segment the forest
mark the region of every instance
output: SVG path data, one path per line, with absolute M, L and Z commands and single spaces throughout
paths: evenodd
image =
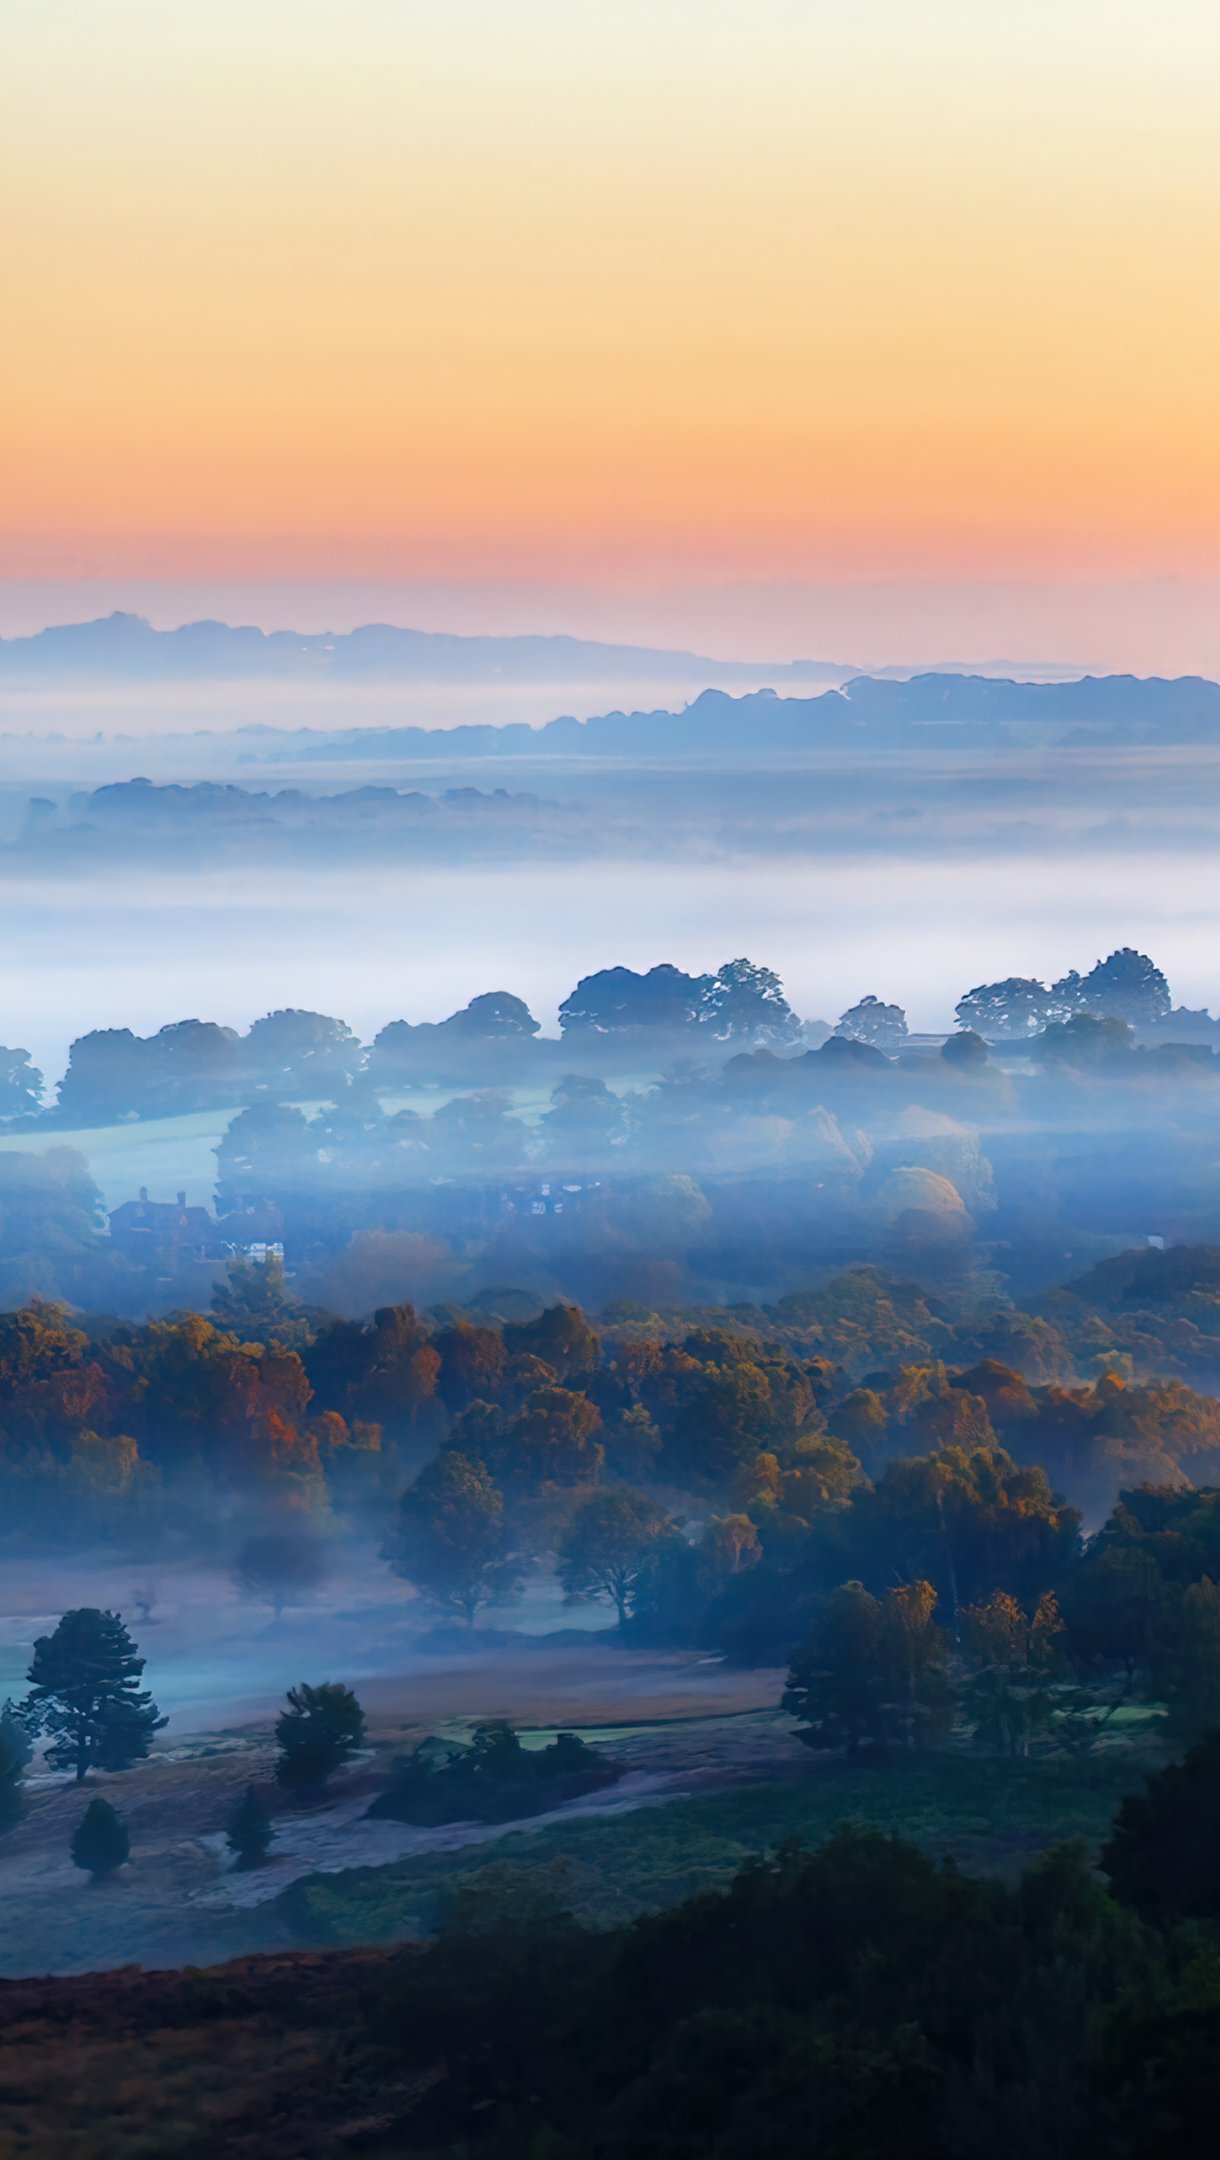
M 0 1556 L 12 1584 L 0 1730 L 0 1885 L 23 1920 L 3 1954 L 0 2012 L 33 2151 L 73 2153 L 72 2092 L 101 2054 L 124 2070 L 154 2126 L 180 2084 L 197 2151 L 545 2154 L 803 2152 L 811 2113 L 828 2154 L 1081 2154 L 1145 2160 L 1195 2138 L 1211 2103 L 1215 1898 L 1208 1823 L 1220 1790 L 1220 1198 L 1208 1155 L 1218 1071 L 1209 1014 L 1181 1012 L 1151 959 L 1125 948 L 1081 976 L 977 985 L 947 1037 L 911 1036 L 901 1006 L 865 997 L 833 1025 L 799 1021 L 773 972 L 740 960 L 705 977 L 611 969 L 576 986 L 550 1039 L 521 1000 L 496 992 L 436 1026 L 388 1025 L 367 1050 L 341 1021 L 285 1010 L 238 1034 L 202 1027 L 80 1037 L 53 1107 L 23 1053 L 10 1052 L 9 1147 L 0 1149 Z M 215 1114 L 213 1201 L 104 1200 L 79 1141 L 176 1127 Z M 158 1962 L 210 1972 L 144 1997 L 138 1975 L 91 1999 L 82 1971 Z M 52 2090 L 50 2035 L 67 2015 L 75 2034 L 62 2091 Z M 215 2080 L 197 2036 L 228 2033 L 233 2075 Z

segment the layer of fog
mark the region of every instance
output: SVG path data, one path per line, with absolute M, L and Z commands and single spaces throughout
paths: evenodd
M 0 1581 L 0 1700 L 20 1697 L 34 1639 L 52 1630 L 61 1612 L 84 1605 L 122 1611 L 147 1661 L 146 1683 L 171 1721 L 159 1749 L 196 1735 L 269 1720 L 282 1706 L 286 1688 L 304 1679 L 339 1679 L 364 1691 L 372 1708 L 392 1693 L 410 1717 L 410 1674 L 418 1671 L 420 1706 L 445 1693 L 445 1674 L 470 1664 L 457 1632 L 444 1651 L 426 1648 L 437 1618 L 373 1552 L 339 1548 L 331 1552 L 329 1580 L 304 1604 L 292 1608 L 279 1620 L 235 1584 L 225 1563 L 124 1561 L 104 1555 L 55 1558 L 10 1556 Z M 513 1631 L 528 1639 L 575 1628 L 597 1633 L 614 1618 L 603 1605 L 568 1607 L 552 1578 L 534 1577 L 519 1600 L 505 1609 L 488 1608 L 480 1625 L 489 1632 Z M 596 1696 L 596 1672 L 590 1674 L 591 1699 Z
M 299 1006 L 341 1015 L 368 1041 L 389 1019 L 440 1019 L 483 990 L 504 988 L 526 998 L 545 1028 L 554 1029 L 558 1004 L 583 974 L 617 963 L 643 968 L 665 959 L 697 972 L 743 952 L 778 969 L 798 1012 L 832 1019 L 865 992 L 900 1000 L 916 1030 L 950 1027 L 956 999 L 973 984 L 1018 973 L 1053 978 L 1127 942 L 1152 953 L 1169 976 L 1176 998 L 1193 1006 L 1220 1003 L 1220 896 L 1211 855 L 1202 850 L 1104 850 L 937 859 L 893 854 L 769 861 L 756 856 L 701 863 L 575 862 L 485 868 L 394 865 L 290 876 L 259 870 L 176 879 L 132 867 L 88 881 L 23 880 L 5 885 L 10 924 L 3 1039 L 28 1048 L 51 1079 L 62 1073 L 70 1040 L 91 1028 L 129 1027 L 143 1034 L 188 1015 L 242 1027 L 272 1008 Z

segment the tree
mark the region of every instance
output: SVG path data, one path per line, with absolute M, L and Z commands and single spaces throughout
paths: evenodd
M 835 1037 L 841 1040 L 854 1040 L 886 1053 L 891 1053 L 901 1048 L 909 1033 L 905 1012 L 897 1004 L 888 1004 L 869 994 L 841 1015 L 834 1031 Z
M 1049 1684 L 1063 1627 L 1054 1593 L 1043 1594 L 1030 1618 L 1010 1593 L 996 1590 L 986 1602 L 966 1608 L 962 1615 L 964 1644 L 973 1668 L 965 1693 L 966 1712 L 974 1722 L 976 1742 L 1013 1757 L 1028 1756 L 1033 1736 L 1049 1727 L 1057 1703 Z
M 1123 947 L 1097 963 L 1080 984 L 1078 1005 L 1100 1017 L 1122 1020 L 1134 1027 L 1148 1027 L 1165 1018 L 1171 1010 L 1172 998 L 1166 977 L 1148 956 L 1130 947 Z
M 84 1607 L 64 1614 L 51 1636 L 37 1638 L 28 1675 L 30 1690 L 21 1713 L 31 1732 L 45 1731 L 53 1737 L 46 1758 L 54 1769 L 72 1769 L 79 1785 L 93 1766 L 109 1772 L 123 1769 L 148 1756 L 154 1734 L 166 1724 L 149 1692 L 138 1687 L 145 1663 L 118 1613 Z
M 718 1040 L 757 1043 L 779 1046 L 794 1043 L 800 1038 L 800 1024 L 785 997 L 780 977 L 772 970 L 742 957 L 722 964 L 708 986 L 703 999 L 702 1022 Z
M 1134 1048 L 1133 1030 L 1126 1021 L 1116 1016 L 1104 1017 L 1093 1012 L 1077 1011 L 1069 1019 L 1052 1021 L 1035 1041 L 1035 1053 L 1041 1062 L 1052 1065 L 1095 1065 L 1121 1059 Z
M 432 1459 L 402 1497 L 397 1523 L 385 1550 L 393 1569 L 441 1606 L 459 1614 L 471 1627 L 480 1606 L 512 1592 L 521 1571 L 512 1554 L 506 1529 L 504 1497 L 482 1462 L 451 1449 Z
M 272 1606 L 276 1621 L 281 1619 L 286 1605 L 300 1602 L 327 1579 L 328 1565 L 322 1541 L 305 1530 L 287 1527 L 247 1537 L 237 1552 L 232 1567 L 233 1579 L 241 1589 Z
M 1040 980 L 1011 977 L 998 982 L 976 986 L 960 999 L 955 1009 L 959 1029 L 976 1034 L 988 1042 L 1021 1042 L 1040 1032 L 1053 1016 L 1054 995 Z
M 979 1033 L 968 1028 L 945 1040 L 940 1053 L 942 1061 L 952 1069 L 961 1072 L 979 1072 L 990 1064 L 988 1041 Z
M 503 1328 L 503 1343 L 507 1357 L 530 1354 L 544 1360 L 561 1380 L 568 1381 L 596 1370 L 599 1353 L 598 1337 L 579 1306 L 558 1303 L 546 1308 L 533 1319 L 520 1322 L 508 1321 Z
M 1220 1584 L 1206 1574 L 1184 1588 L 1171 1636 L 1157 1657 L 1155 1671 L 1158 1687 L 1168 1698 L 1170 1724 L 1174 1730 L 1192 1740 L 1220 1724 Z
M 845 1584 L 827 1599 L 808 1643 L 794 1661 L 782 1703 L 806 1729 L 800 1739 L 817 1750 L 843 1746 L 852 1755 L 866 1742 L 874 1745 L 899 1744 L 915 1751 L 943 1738 L 951 1722 L 952 1704 L 946 1671 L 948 1640 L 933 1618 L 937 1599 L 931 1583 L 919 1581 L 897 1585 L 879 1600 L 857 1582 Z
M 1216 1837 L 1220 1813 L 1220 1730 L 1213 1730 L 1192 1747 L 1181 1763 L 1171 1764 L 1149 1778 L 1143 1793 L 1128 1794 L 1119 1809 L 1100 1861 L 1118 1896 L 1133 1905 L 1143 1916 L 1161 1924 L 1187 1918 L 1214 1920 L 1220 1915 L 1220 1838 Z
M 564 1035 L 646 1033 L 683 1034 L 698 1028 L 712 978 L 690 976 L 668 962 L 641 974 L 624 967 L 607 968 L 581 980 L 558 1010 Z
M 566 1075 L 551 1094 L 551 1105 L 542 1126 L 550 1150 L 583 1150 L 600 1156 L 603 1150 L 622 1142 L 627 1132 L 627 1110 L 623 1099 L 602 1080 L 593 1075 Z
M 808 1642 L 794 1659 L 782 1703 L 805 1729 L 799 1737 L 815 1750 L 843 1747 L 852 1755 L 867 1741 L 876 1741 L 883 1728 L 884 1678 L 881 1648 L 882 1618 L 880 1602 L 858 1582 L 846 1583 L 827 1598 Z
M 299 1350 L 310 1342 L 310 1331 L 295 1295 L 288 1289 L 282 1255 L 269 1253 L 264 1261 L 236 1257 L 227 1264 L 225 1280 L 217 1284 L 211 1299 L 211 1310 L 217 1325 L 243 1341 L 270 1343 Z
M 243 1060 L 249 1079 L 273 1093 L 294 1092 L 307 1097 L 329 1097 L 361 1071 L 363 1049 L 350 1027 L 341 1020 L 305 1010 L 280 1009 L 253 1023 L 242 1045 Z
M 475 1325 L 459 1315 L 435 1336 L 433 1346 L 440 1360 L 436 1385 L 438 1394 L 451 1416 L 457 1415 L 475 1401 L 486 1403 L 501 1391 L 507 1352 L 498 1329 Z
M 643 1575 L 660 1542 L 674 1533 L 669 1517 L 646 1495 L 624 1487 L 593 1493 L 575 1509 L 561 1543 L 558 1558 L 558 1576 L 570 1602 L 586 1598 L 604 1599 L 615 1606 L 620 1626 L 627 1625 Z
M 29 1114 L 41 1109 L 45 1083 L 42 1073 L 33 1066 L 29 1052 L 25 1048 L 0 1048 L 0 1116 L 7 1117 Z
M 287 1691 L 288 1708 L 279 1715 L 274 1733 L 281 1752 L 275 1771 L 277 1782 L 287 1790 L 314 1794 L 322 1789 L 331 1775 L 357 1751 L 363 1743 L 365 1726 L 362 1708 L 353 1692 L 339 1683 L 324 1683 L 315 1687 L 304 1683 Z
M 96 1798 L 91 1801 L 73 1835 L 71 1842 L 71 1855 L 76 1866 L 87 1871 L 97 1880 L 107 1877 L 125 1864 L 129 1858 L 130 1840 L 125 1822 L 104 1799 Z
M 226 1841 L 229 1848 L 236 1856 L 236 1867 L 244 1870 L 258 1865 L 264 1860 L 275 1833 L 271 1818 L 254 1785 L 250 1784 L 234 1810 L 227 1827 Z
M 471 1042 L 508 1041 L 528 1041 L 540 1032 L 540 1024 L 532 1015 L 526 1003 L 514 994 L 502 990 L 478 994 L 463 1008 L 441 1023 L 438 1032 Z
M 535 1490 L 542 1486 L 562 1487 L 593 1483 L 599 1477 L 604 1461 L 604 1448 L 598 1436 L 603 1428 L 600 1412 L 584 1393 L 560 1387 L 542 1387 L 533 1389 L 497 1445 L 491 1462 L 511 1490 Z

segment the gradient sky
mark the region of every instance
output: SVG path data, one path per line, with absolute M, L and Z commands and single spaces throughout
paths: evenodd
M 1211 0 L 256 0 L 6 0 L 0 30 L 4 117 L 0 140 L 0 575 L 16 579 L 326 577 L 560 581 L 588 588 L 787 580 L 1212 578 L 1220 572 L 1220 5 Z

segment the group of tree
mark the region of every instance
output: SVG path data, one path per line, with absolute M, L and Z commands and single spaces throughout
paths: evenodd
M 1015 977 L 973 988 L 957 1003 L 956 1014 L 960 1028 L 974 1030 L 991 1042 L 1018 1043 L 1068 1022 L 1077 1014 L 1118 1021 L 1138 1029 L 1155 1029 L 1172 1016 L 1172 998 L 1166 976 L 1147 956 L 1130 947 L 1122 947 L 1083 975 L 1073 969 L 1049 986 L 1036 979 Z M 1183 1021 L 1208 1021 L 1208 1015 L 1183 1013 L 1173 1016 Z
M 752 2160 L 752 2156 L 909 2154 L 916 2160 L 1025 2160 L 1050 2153 L 1082 2160 L 1151 2160 L 1210 2152 L 1214 2143 L 1218 2036 L 1216 1807 L 1220 1799 L 1220 1748 L 1215 1740 L 1122 1809 L 1098 1874 L 1077 1844 L 1049 1851 L 1013 1883 L 974 1878 L 898 1839 L 849 1825 L 814 1852 L 795 1845 L 748 1863 L 729 1886 L 618 1929 L 595 1931 L 539 1900 L 455 1914 L 431 1945 L 401 1957 L 376 1991 L 372 2031 L 397 2076 L 420 2094 L 402 2128 L 404 2150 L 520 2156 L 594 2151 L 618 2160 L 646 2148 L 683 2160 Z
M 443 1022 L 388 1022 L 366 1051 L 344 1020 L 306 1010 L 284 1009 L 265 1015 L 244 1034 L 216 1022 L 183 1018 L 144 1038 L 127 1029 L 97 1029 L 73 1041 L 55 1112 L 64 1122 L 95 1123 L 264 1101 L 335 1101 L 364 1079 L 387 1089 L 472 1077 L 540 1071 L 562 1046 L 542 1037 L 539 1023 L 519 997 L 502 990 L 480 994 Z M 799 1021 L 774 970 L 741 956 L 701 976 L 666 962 L 642 971 L 616 965 L 584 977 L 558 1008 L 562 1044 L 588 1059 L 617 1046 L 647 1055 L 768 1048 L 775 1053 L 821 1043 L 832 1032 L 823 1021 Z M 1052 984 L 1018 976 L 970 989 L 956 1007 L 959 1028 L 1000 1044 L 1023 1044 L 1082 1013 L 1186 1041 L 1213 1042 L 1218 1024 L 1206 1013 L 1173 1008 L 1167 978 L 1148 956 L 1125 946 L 1084 974 L 1072 969 Z M 844 1012 L 832 1034 L 892 1054 L 904 1047 L 909 1031 L 902 1007 L 869 994 Z M 0 1049 L 0 1116 L 36 1117 L 44 1099 L 44 1081 L 23 1049 Z
M 60 1308 L 37 1306 L 0 1318 L 0 1490 L 11 1540 L 103 1538 L 137 1549 L 210 1539 L 236 1512 L 251 1524 L 231 1563 L 239 1588 L 280 1612 L 326 1579 L 328 1538 L 339 1528 L 379 1532 L 401 1496 L 389 1548 L 395 1566 L 464 1617 L 511 1591 L 525 1569 L 553 1555 L 573 1596 L 590 1587 L 628 1615 L 644 1588 L 630 1554 L 619 1571 L 612 1557 L 616 1537 L 668 1540 L 674 1583 L 687 1565 L 667 1526 L 675 1515 L 745 1518 L 766 1562 L 815 1534 L 815 1519 L 875 1515 L 898 1486 L 901 1465 L 948 1448 L 1038 1472 L 1096 1521 L 1128 1485 L 1220 1482 L 1220 1412 L 1213 1397 L 1177 1378 L 1136 1380 L 1134 1366 L 1220 1357 L 1220 1263 L 1204 1252 L 1143 1255 L 1148 1289 L 1125 1263 L 1048 1300 L 1041 1315 L 938 1298 L 863 1267 L 762 1311 L 667 1317 L 624 1307 L 594 1326 L 577 1307 L 556 1303 L 522 1319 L 491 1321 L 452 1311 L 424 1319 L 409 1306 L 384 1307 L 364 1323 L 311 1317 L 296 1348 L 241 1332 L 196 1315 L 90 1330 Z M 645 1600 L 659 1612 L 665 1601 L 652 1569 Z

